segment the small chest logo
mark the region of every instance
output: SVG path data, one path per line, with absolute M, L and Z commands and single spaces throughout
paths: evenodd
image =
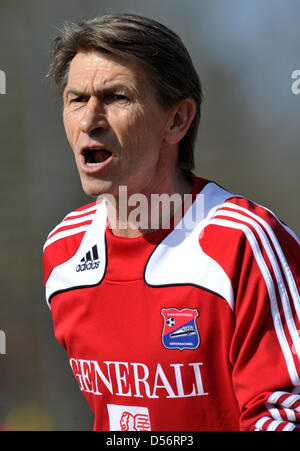
M 109 418 L 110 430 L 113 431 L 151 431 L 150 418 L 148 408 L 144 407 L 131 406 L 127 406 L 108 404 L 107 406 Z
M 76 267 L 76 272 L 88 271 L 91 270 L 96 269 L 98 268 L 100 263 L 99 261 L 98 250 L 97 245 L 94 245 L 85 255 L 80 261 L 80 262 Z
M 200 339 L 196 323 L 196 319 L 199 315 L 198 310 L 196 309 L 185 308 L 181 310 L 174 308 L 167 308 L 169 309 L 162 308 L 161 315 L 163 316 L 164 320 L 162 335 L 162 344 L 168 349 L 180 349 L 181 351 L 184 349 L 196 349 L 200 343 Z
M 121 430 L 124 431 L 145 431 L 149 430 L 150 426 L 149 415 L 141 414 L 132 415 L 132 414 L 126 411 L 124 411 L 121 417 L 120 422 Z

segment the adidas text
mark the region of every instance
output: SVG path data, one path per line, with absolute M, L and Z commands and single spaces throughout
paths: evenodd
M 93 261 L 86 263 L 78 264 L 76 268 L 76 272 L 79 272 L 93 269 L 97 269 L 99 266 L 100 262 L 98 261 Z

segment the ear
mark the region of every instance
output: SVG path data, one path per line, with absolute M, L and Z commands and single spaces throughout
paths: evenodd
M 186 134 L 196 114 L 196 105 L 194 100 L 190 98 L 187 98 L 180 101 L 176 106 L 171 109 L 170 117 L 164 134 L 165 142 L 169 144 L 177 144 Z

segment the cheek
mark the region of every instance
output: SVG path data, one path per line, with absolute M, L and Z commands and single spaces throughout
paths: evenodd
M 63 122 L 66 135 L 67 138 L 69 143 L 73 150 L 77 140 L 75 135 L 78 135 L 78 131 L 76 134 L 76 130 L 80 130 L 76 126 L 76 122 L 73 117 L 70 116 L 70 114 L 64 113 L 63 116 Z
M 144 148 L 152 141 L 153 133 L 153 117 L 146 115 L 142 109 L 137 109 L 130 114 L 124 116 L 123 120 L 119 122 L 120 126 L 119 127 L 120 138 L 123 142 L 124 146 L 129 144 Z
M 107 117 L 108 122 L 111 130 L 116 137 L 118 142 L 123 149 L 130 148 L 139 141 L 139 139 L 143 125 L 141 117 L 134 112 L 130 112 L 125 110 L 120 110 L 116 111 L 110 111 Z

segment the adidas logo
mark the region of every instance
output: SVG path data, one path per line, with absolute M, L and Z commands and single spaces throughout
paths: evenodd
M 76 272 L 80 272 L 93 269 L 97 269 L 98 268 L 100 263 L 98 254 L 98 250 L 97 245 L 94 245 L 91 249 L 91 250 L 87 252 L 85 256 L 80 260 L 80 264 L 78 264 L 76 268 Z

